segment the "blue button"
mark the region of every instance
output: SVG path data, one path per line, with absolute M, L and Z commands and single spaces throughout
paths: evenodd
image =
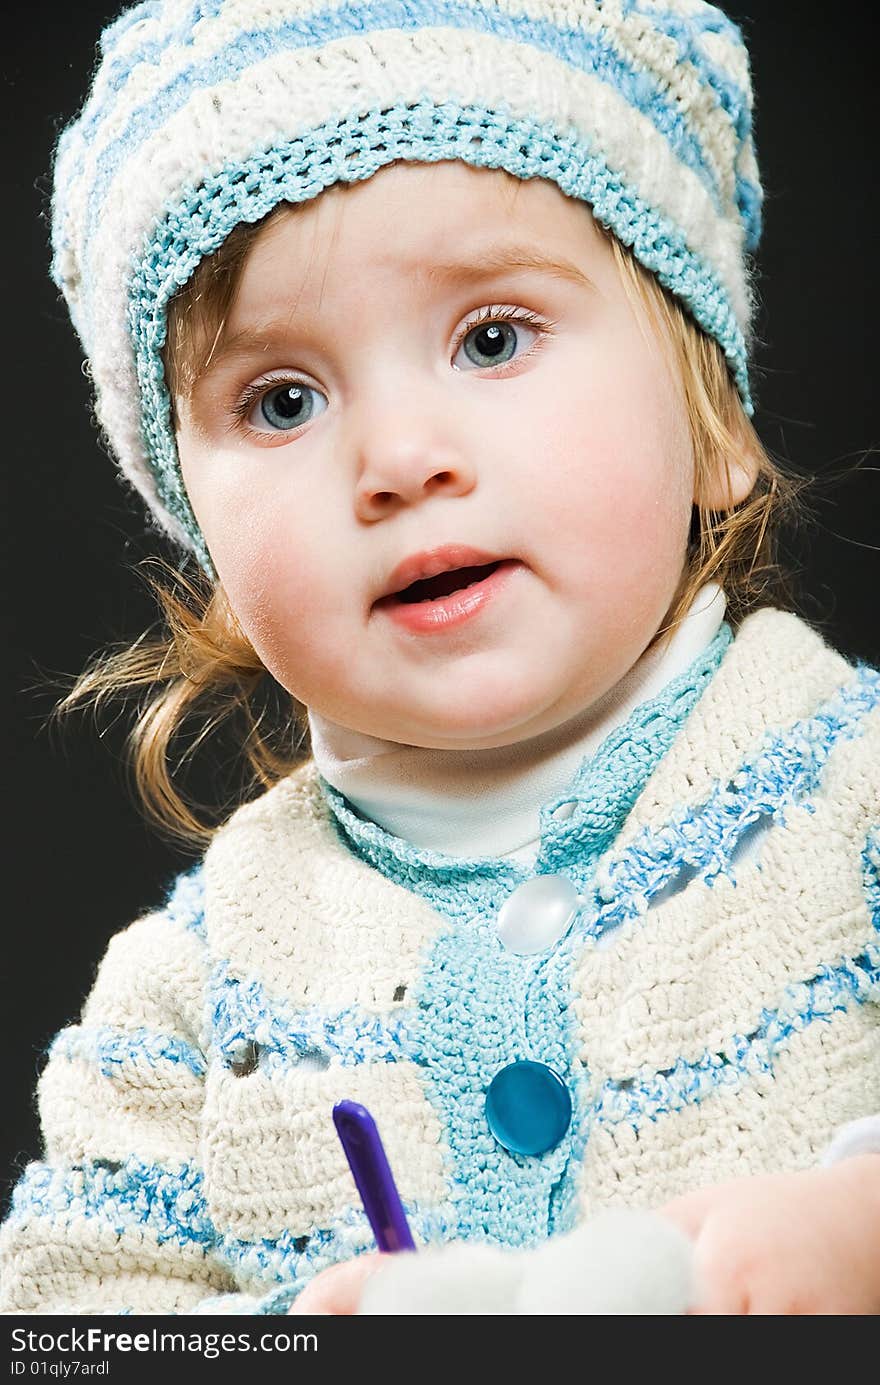
M 499 1071 L 491 1082 L 486 1095 L 486 1116 L 492 1133 L 502 1146 L 513 1152 L 528 1155 L 540 1154 L 556 1146 L 564 1136 L 570 1124 L 572 1112 L 571 1097 L 565 1084 L 556 1072 L 543 1063 L 523 1060 L 508 1065 Z

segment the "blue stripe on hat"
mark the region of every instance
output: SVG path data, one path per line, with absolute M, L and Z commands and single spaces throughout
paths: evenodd
M 694 64 L 717 96 L 719 104 L 729 117 L 740 145 L 746 144 L 753 134 L 752 112 L 746 94 L 730 74 L 713 61 L 697 41 L 703 33 L 719 33 L 740 48 L 744 48 L 743 36 L 737 25 L 721 11 L 713 7 L 684 16 L 674 12 L 663 12 L 630 4 L 626 13 L 633 12 L 645 18 L 659 30 L 677 42 L 680 60 Z M 746 250 L 754 252 L 761 239 L 763 192 L 760 186 L 742 175 L 737 173 L 735 200 L 746 229 Z
M 142 2 L 127 9 L 105 28 L 100 37 L 100 50 L 105 60 L 117 49 L 125 35 L 136 25 L 141 25 L 150 19 L 160 18 L 167 9 L 162 0 L 142 0 Z M 139 62 L 150 56 L 159 56 L 155 52 L 155 45 L 142 44 L 132 50 L 131 54 L 120 63 L 111 64 L 108 70 L 113 75 L 114 67 L 130 69 L 130 62 Z M 190 30 L 197 19 L 200 7 L 199 0 L 195 1 L 185 22 L 186 27 Z M 213 0 L 212 9 L 216 3 L 222 4 L 225 0 Z M 183 26 L 178 25 L 177 29 L 179 33 Z

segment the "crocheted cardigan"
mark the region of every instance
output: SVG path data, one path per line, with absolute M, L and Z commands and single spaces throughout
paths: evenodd
M 228 820 L 195 868 L 178 876 L 164 904 L 112 938 L 80 1018 L 54 1039 L 37 1089 L 46 1149 L 23 1173 L 0 1237 L 0 1306 L 5 1313 L 283 1313 L 316 1270 L 374 1246 L 330 1114 L 337 1099 L 362 1101 L 376 1117 L 417 1243 L 465 1237 L 516 1246 L 533 1244 L 611 1204 L 649 1207 L 728 1176 L 811 1166 L 841 1124 L 880 1111 L 880 671 L 847 661 L 796 615 L 766 608 L 745 619 L 735 637 L 725 623 L 706 652 L 585 760 L 566 795 L 542 807 L 540 852 L 532 868 L 505 858 L 460 859 L 418 849 L 363 818 L 318 775 L 312 759 Z M 513 1154 L 496 1141 L 486 1122 L 485 1089 L 503 1065 L 525 1057 L 548 1063 L 568 1084 L 574 1115 L 562 1142 L 537 1157 Z M 547 953 L 520 957 L 501 946 L 494 922 L 515 887 L 538 873 L 565 873 L 585 901 L 571 930 Z M 568 818 L 552 816 L 562 801 L 576 804 Z

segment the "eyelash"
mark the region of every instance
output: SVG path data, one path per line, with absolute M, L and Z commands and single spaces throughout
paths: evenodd
M 474 329 L 487 323 L 499 321 L 521 322 L 530 327 L 539 334 L 539 338 L 550 334 L 557 324 L 554 320 L 540 318 L 529 310 L 504 308 L 498 309 L 488 307 L 481 310 L 477 316 L 464 325 L 455 342 L 453 355 L 457 353 L 464 340 Z M 302 382 L 283 376 L 268 380 L 264 379 L 247 386 L 230 410 L 233 417 L 230 427 L 248 433 L 261 431 L 249 428 L 247 418 L 253 406 L 273 389 L 285 384 L 297 384 Z M 517 356 L 513 361 L 503 364 L 497 369 L 502 373 L 522 357 Z M 529 355 L 540 347 L 533 346 L 525 355 Z M 277 436 L 287 436 L 281 431 Z M 289 434 L 293 434 L 298 430 L 292 429 Z

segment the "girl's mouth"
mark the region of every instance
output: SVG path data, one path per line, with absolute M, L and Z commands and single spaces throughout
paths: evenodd
M 466 589 L 482 581 L 500 566 L 500 562 L 494 562 L 486 565 L 454 569 L 413 583 L 401 592 L 394 594 L 392 599 L 408 604 L 426 601 L 436 601 L 457 591 Z
M 524 566 L 517 560 L 510 559 L 478 566 L 454 569 L 413 583 L 402 591 L 385 597 L 377 603 L 375 609 L 386 614 L 397 624 L 411 631 L 425 633 L 444 631 L 476 615 L 506 586 L 511 573 Z

